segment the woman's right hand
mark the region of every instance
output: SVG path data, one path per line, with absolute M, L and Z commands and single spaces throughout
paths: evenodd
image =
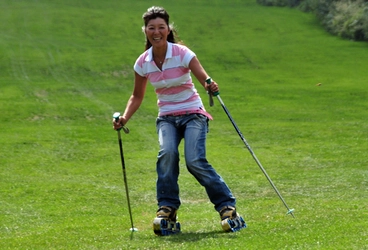
M 113 119 L 113 126 L 114 130 L 116 130 L 120 129 L 126 124 L 126 120 L 123 116 L 119 116 L 119 119 L 115 120 L 117 119 Z

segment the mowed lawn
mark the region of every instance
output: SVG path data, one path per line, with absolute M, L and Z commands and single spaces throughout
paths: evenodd
M 140 1 L 54 0 L 0 0 L 0 249 L 368 249 L 368 162 L 367 158 L 368 138 L 368 88 L 367 77 L 368 45 L 341 39 L 328 34 L 319 25 L 314 15 L 287 8 L 262 7 L 253 0 Z M 121 167 L 117 134 L 112 128 L 112 114 L 116 111 L 122 112 L 133 88 L 133 63 L 144 48 L 144 36 L 141 30 L 143 12 L 153 4 L 165 6 L 182 39 L 197 55 L 208 72 L 220 85 L 220 95 L 244 136 L 290 207 L 295 209 L 295 218 L 291 217 L 240 139 L 218 101 L 210 108 L 205 91 L 195 82 L 207 109 L 215 118 L 210 123 L 207 146 L 208 159 L 228 184 L 236 197 L 238 210 L 247 222 L 248 228 L 233 234 L 222 233 L 219 217 L 202 188 L 186 170 L 182 147 L 180 184 L 182 204 L 178 214 L 182 227 L 182 234 L 168 237 L 156 237 L 151 228 L 157 207 L 155 194 L 157 142 L 155 123 L 157 112 L 155 93 L 150 85 L 141 108 L 127 125 L 131 132 L 122 136 L 134 225 L 140 230 L 132 235 Z

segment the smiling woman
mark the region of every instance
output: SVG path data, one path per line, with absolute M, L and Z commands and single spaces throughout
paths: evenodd
M 177 36 L 177 33 L 173 25 L 169 25 L 169 16 L 167 12 L 163 8 L 159 7 L 153 6 L 143 15 L 144 22 L 145 24 L 142 29 L 146 36 L 146 43 L 145 50 L 151 48 L 153 44 L 153 59 L 159 69 L 162 70 L 162 65 L 165 59 L 167 48 L 167 42 L 175 43 L 179 44 L 183 44 Z
M 165 59 L 167 48 L 167 46 L 168 36 L 171 32 L 168 25 L 166 23 L 164 19 L 160 18 L 156 18 L 149 21 L 148 24 L 145 29 L 145 32 L 147 40 L 151 45 L 154 44 L 153 58 L 157 66 L 161 69 L 162 69 L 162 64 Z
M 153 6 L 143 15 L 144 25 L 144 31 L 146 38 L 146 51 L 139 56 L 134 65 L 135 75 L 135 83 L 133 93 L 128 101 L 124 114 L 114 121 L 114 128 L 117 129 L 126 124 L 142 103 L 148 79 L 155 89 L 158 100 L 159 113 L 156 122 L 156 126 L 159 139 L 160 149 L 156 167 L 158 176 L 156 186 L 157 199 L 159 208 L 153 223 L 154 233 L 158 235 L 168 235 L 180 232 L 180 223 L 176 221 L 176 215 L 181 203 L 179 196 L 179 187 L 178 183 L 179 171 L 179 144 L 184 138 L 185 144 L 185 158 L 187 169 L 205 189 L 210 200 L 221 217 L 221 224 L 224 231 L 233 232 L 246 227 L 244 220 L 237 212 L 235 207 L 236 201 L 229 188 L 222 178 L 208 162 L 206 158 L 206 136 L 208 129 L 208 121 L 213 118 L 205 109 L 201 99 L 192 81 L 191 72 L 195 76 L 205 89 L 212 93 L 219 91 L 218 84 L 210 80 L 207 85 L 206 79 L 211 79 L 204 69 L 193 51 L 176 41 L 175 30 L 169 24 L 169 16 L 165 9 Z
M 154 7 L 149 8 L 143 15 L 144 25 L 142 29 L 146 36 L 146 45 L 145 49 L 147 50 L 148 49 L 152 46 L 152 42 L 149 37 L 147 33 L 148 30 L 153 31 L 155 27 L 155 24 L 159 26 L 160 31 L 167 31 L 166 39 L 169 42 L 182 44 L 182 41 L 178 38 L 176 30 L 173 25 L 169 25 L 169 15 L 166 11 L 166 10 L 160 7 L 152 6 Z M 162 40 L 166 40 L 165 39 L 162 38 Z

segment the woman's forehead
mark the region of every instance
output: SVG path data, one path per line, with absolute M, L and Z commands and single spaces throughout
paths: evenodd
M 162 18 L 158 17 L 157 18 L 149 20 L 147 24 L 147 26 L 154 25 L 166 25 L 166 21 Z

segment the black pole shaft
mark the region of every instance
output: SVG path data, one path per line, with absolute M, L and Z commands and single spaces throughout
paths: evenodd
M 118 134 L 118 139 L 120 151 L 121 160 L 122 164 L 122 169 L 124 181 L 126 194 L 128 206 L 129 214 L 130 215 L 131 227 L 132 232 L 134 232 L 134 226 L 132 214 L 130 202 L 128 187 L 127 179 L 126 175 L 126 171 L 124 158 L 122 141 L 121 136 L 120 130 L 117 130 Z

